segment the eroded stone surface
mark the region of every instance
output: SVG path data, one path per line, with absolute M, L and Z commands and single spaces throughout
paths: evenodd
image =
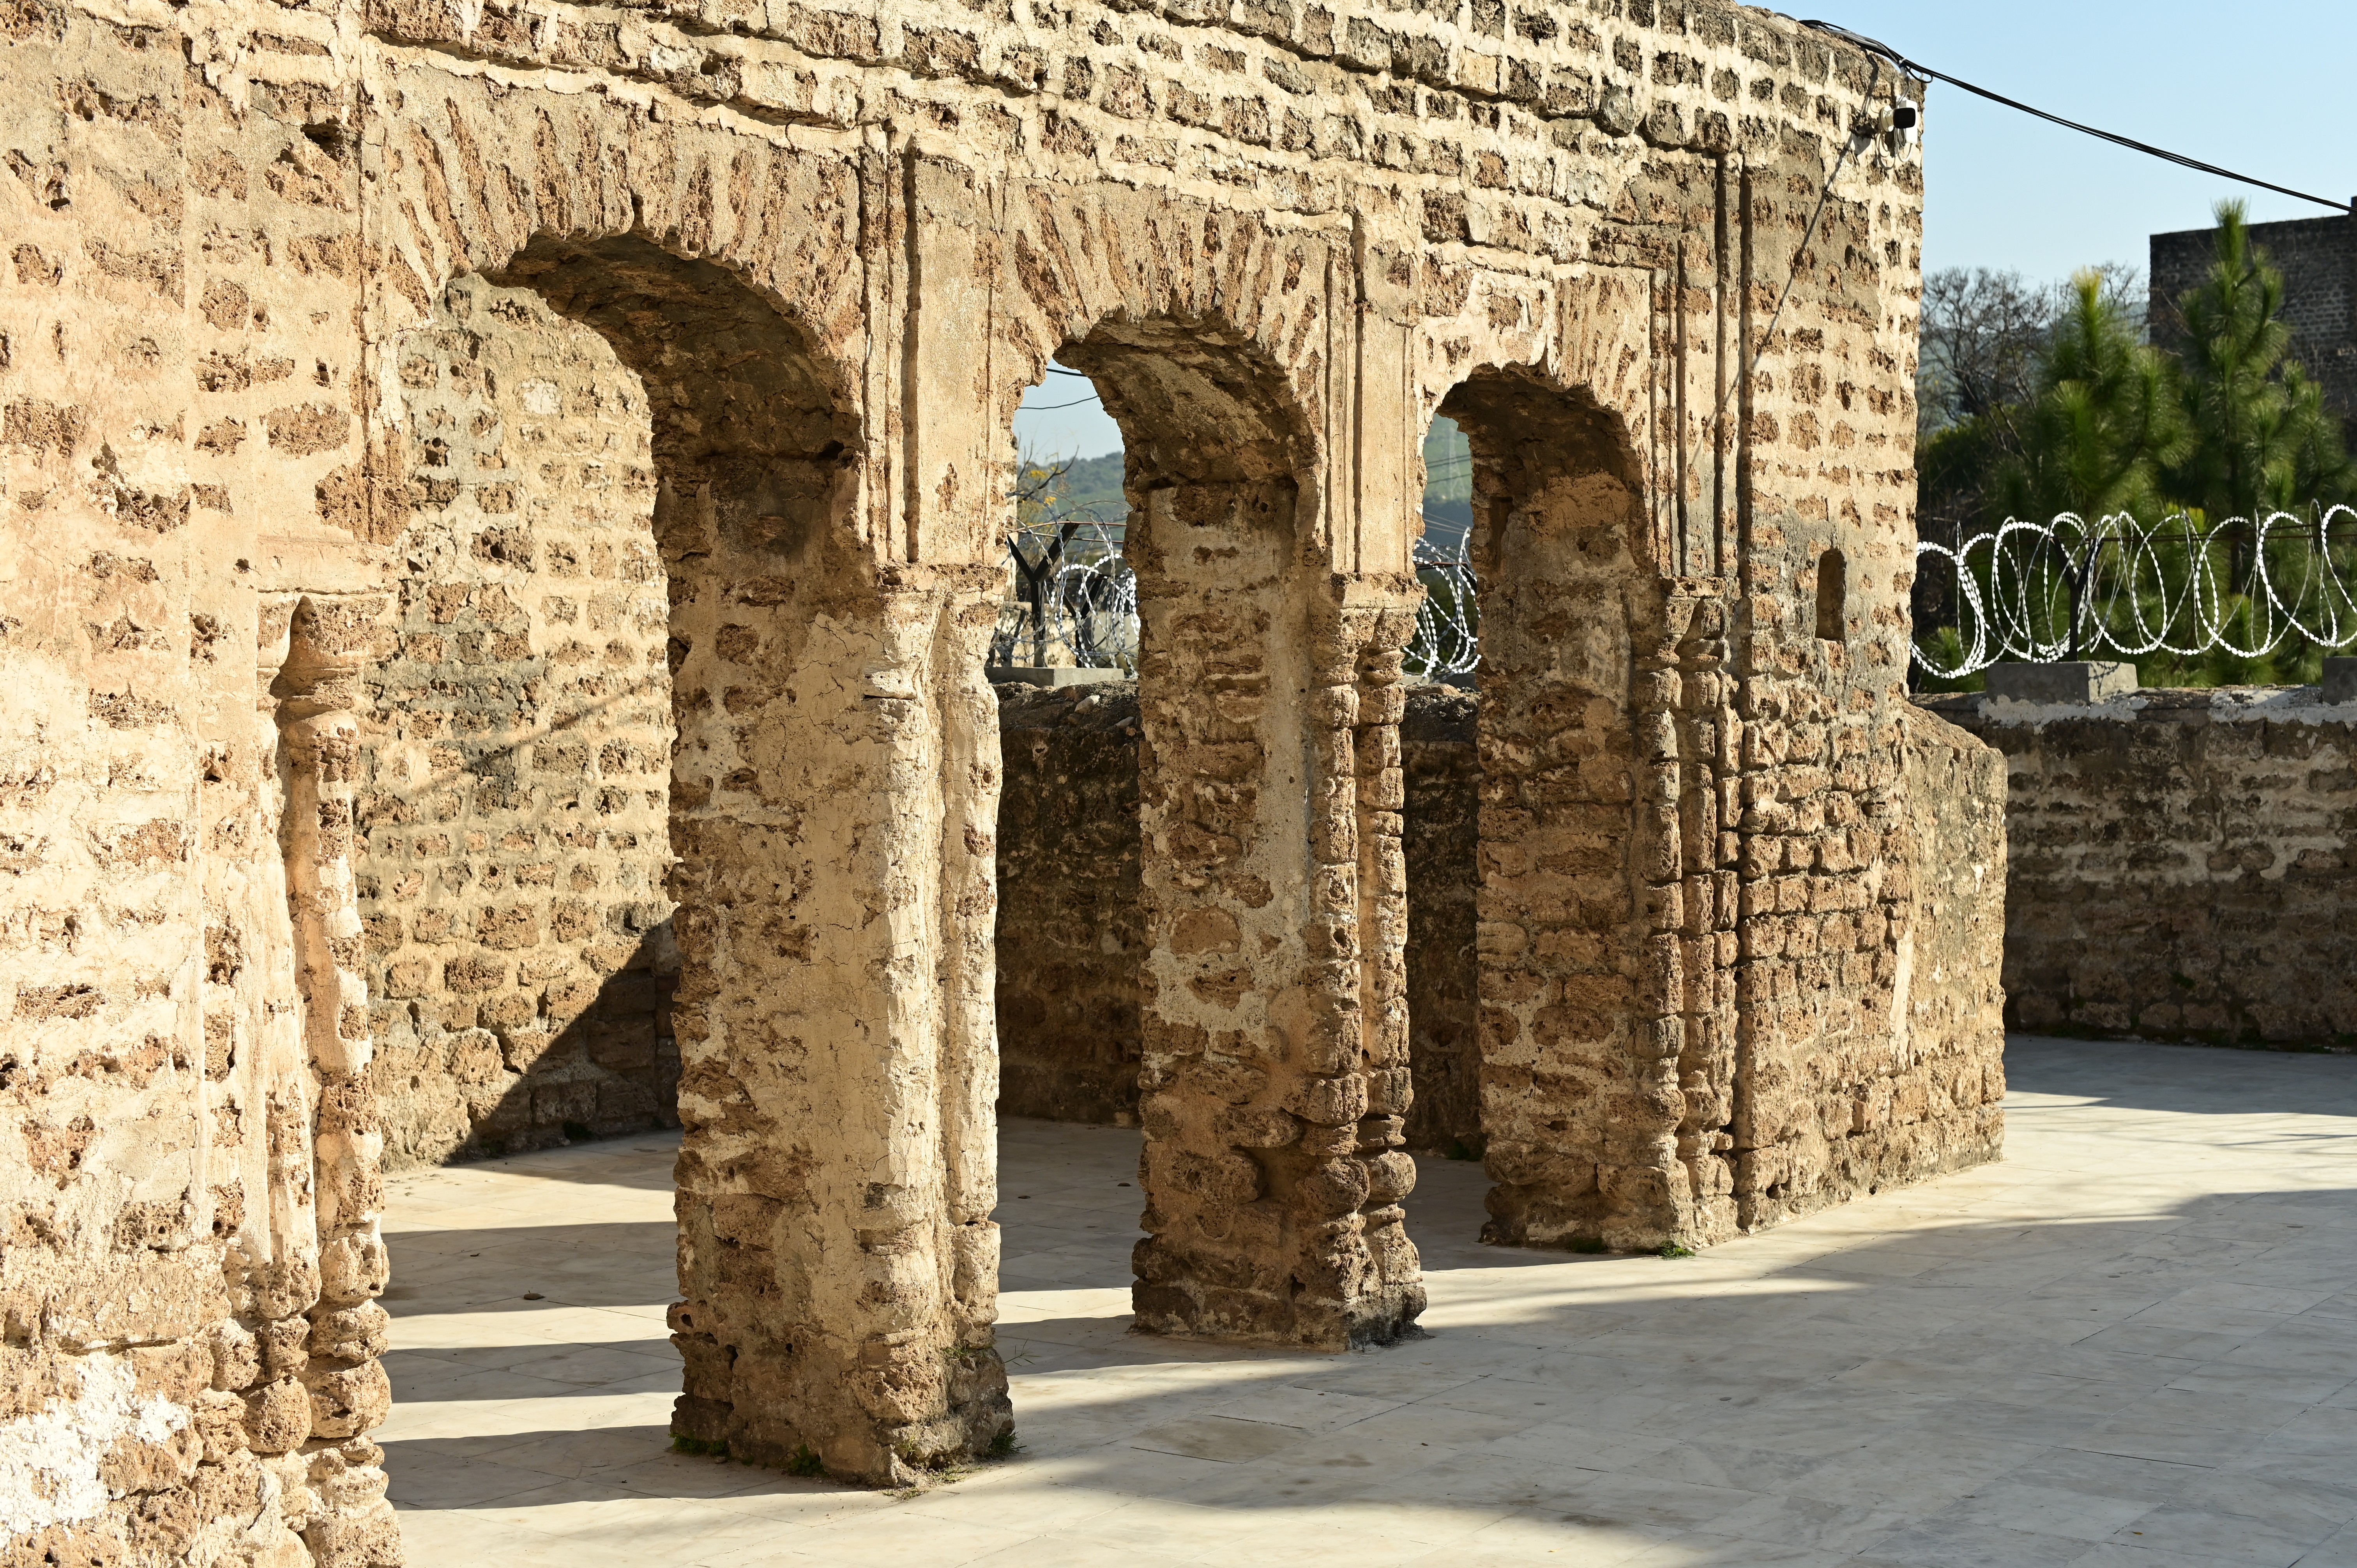
M 369 842 L 360 887 L 389 1160 L 398 1168 L 674 1122 L 678 1062 L 668 1011 L 677 961 L 668 924 L 669 609 L 651 525 L 656 479 L 644 390 L 598 332 L 558 316 L 535 294 L 468 277 L 447 289 L 430 328 L 405 339 L 398 370 L 405 418 L 409 521 L 394 544 L 403 561 L 396 653 L 372 673 L 361 819 Z
M 1165 1331 L 1335 1348 L 1404 1332 L 1423 1298 L 1402 1218 L 1408 1081 L 1399 723 L 1420 435 L 1437 408 L 1466 416 L 1500 607 L 1483 811 L 1484 1070 L 1501 1236 L 1711 1237 L 1840 1195 L 1808 1127 L 1912 1061 L 1901 1009 L 1910 887 L 1901 691 L 1920 169 L 1914 151 L 1838 150 L 1889 73 L 1786 20 L 1706 2 L 1401 13 L 1283 7 L 450 5 L 432 0 L 189 7 L 24 0 L 2 9 L 1 224 L 0 932 L 5 950 L 5 1359 L 45 1412 L 112 1399 L 98 1355 L 139 1359 L 138 1418 L 68 1511 L 19 1529 L 11 1551 L 172 1562 L 389 1564 L 400 1557 L 370 1432 L 383 1415 L 378 1195 L 388 1120 L 375 1027 L 420 1081 L 396 1124 L 412 1153 L 478 1133 L 469 1093 L 424 1089 L 471 995 L 507 1069 L 570 1026 L 604 941 L 559 934 L 558 899 L 446 898 L 470 939 L 381 931 L 412 870 L 447 881 L 461 854 L 362 820 L 384 795 L 431 800 L 430 694 L 467 650 L 407 645 L 437 584 L 414 489 L 440 403 L 405 376 L 451 346 L 454 286 L 529 290 L 540 303 L 499 331 L 597 334 L 614 433 L 646 454 L 672 701 L 667 885 L 677 951 L 680 1435 L 880 1482 L 972 1455 L 1008 1424 L 995 1322 L 991 933 L 999 747 L 983 672 L 1015 404 L 1053 355 L 1097 377 L 1125 432 L 1142 606 L 1144 1321 Z M 465 630 L 519 688 L 499 722 L 525 730 L 583 694 L 531 682 L 572 634 L 511 564 L 550 558 L 585 521 L 528 510 L 467 528 L 489 551 Z M 500 825 L 502 877 L 545 865 L 538 806 Z M 644 767 L 596 762 L 651 836 Z M 617 666 L 637 679 L 654 631 L 635 608 Z M 1825 563 L 1847 562 L 1825 634 Z
M 2002 1072 L 1986 1047 L 2004 1004 L 1996 972 L 2006 907 L 1997 881 L 2006 867 L 2005 782 L 1996 754 L 1936 718 L 1904 714 L 1901 794 L 1910 810 L 1893 831 L 1882 867 L 1898 948 L 1881 1015 L 1846 1048 L 1844 1090 L 1766 1077 L 1738 1080 L 1793 1146 L 1790 1164 L 1808 1176 L 1793 1208 L 1764 1208 L 1739 1228 L 1762 1228 L 1794 1212 L 1995 1156 L 2001 1140 Z M 1133 929 L 1135 888 L 1121 874 L 1137 852 L 1135 812 L 1123 811 L 1123 789 L 1137 771 L 1132 688 L 1119 684 L 1099 692 L 1024 693 L 1009 710 L 1006 842 L 1016 844 L 999 934 L 1001 1040 L 1025 1088 L 1009 1110 L 1076 1121 L 1125 1121 L 1137 1101 L 1120 1073 L 1139 1051 L 1122 955 L 1101 949 L 1098 934 Z M 1405 956 L 1415 1096 L 1405 1128 L 1410 1148 L 1464 1158 L 1479 1154 L 1491 1133 L 1484 1109 L 1513 1128 L 1514 1101 L 1481 1103 L 1477 1012 L 1485 977 L 1475 942 L 1483 845 L 1477 833 L 1484 782 L 1477 754 L 1482 701 L 1478 695 L 1428 684 L 1409 689 L 1402 727 L 1409 938 Z M 1790 941 L 1779 908 L 1762 911 L 1766 940 Z M 1659 1244 L 1640 1229 L 1617 1242 L 1625 1249 Z M 1586 1243 L 1606 1240 L 1593 1230 L 1571 1233 Z M 1609 930 L 1592 950 L 1612 951 Z M 1738 940 L 1752 928 L 1738 915 Z

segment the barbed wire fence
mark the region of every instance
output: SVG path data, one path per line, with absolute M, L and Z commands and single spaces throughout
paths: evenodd
M 1115 669 L 1134 675 L 1139 650 L 1135 575 L 1123 556 L 1125 521 L 1107 517 L 1100 505 L 1064 505 L 1057 492 L 1073 466 L 1071 459 L 1043 462 L 1026 457 L 1017 466 L 1015 495 L 1018 523 L 1008 542 L 1004 589 L 987 661 L 991 667 L 1017 666 Z
M 2282 511 L 2212 522 L 2181 512 L 2150 524 L 2123 513 L 2089 521 L 2072 513 L 2042 523 L 2014 520 L 1949 543 L 1925 539 L 1916 546 L 1914 667 L 1932 682 L 1961 682 L 2000 662 L 2115 658 L 2272 666 L 2277 675 L 2357 641 L 2357 510 L 2337 505 L 2304 515 Z
M 1139 639 L 1135 575 L 1123 555 L 1124 525 L 1086 520 L 1047 520 L 1019 527 L 1009 541 L 1006 581 L 988 661 L 992 667 L 1060 665 L 1135 672 Z M 1427 591 L 1404 664 L 1409 679 L 1436 682 L 1470 674 L 1479 665 L 1479 609 L 1474 575 L 1461 533 L 1437 541 L 1426 536 L 1415 545 L 1415 565 Z
M 1117 669 L 1135 674 L 1138 647 L 1135 575 L 1122 555 L 1123 524 L 1066 518 L 1020 527 L 1010 540 L 1006 566 L 1007 578 L 989 659 L 990 664 Z
M 994 668 L 1063 666 L 1135 672 L 1139 641 L 1136 579 L 1123 553 L 1126 521 L 1106 519 L 1096 507 L 1059 507 L 1054 489 L 1071 466 L 1025 461 L 1017 469 L 1018 524 L 1008 541 L 1005 585 L 987 662 Z M 1469 675 L 1479 666 L 1478 600 L 1467 532 L 1459 524 L 1426 512 L 1427 532 L 1415 544 L 1414 565 L 1427 592 L 1404 665 L 1409 679 L 1437 682 Z
M 2212 523 L 2180 513 L 2149 524 L 2124 513 L 2091 521 L 2069 513 L 2044 523 L 2016 521 L 1948 542 L 1918 542 L 1912 662 L 1923 684 L 1966 682 L 1997 662 L 2096 659 L 2222 660 L 2289 673 L 2306 661 L 2357 644 L 2357 510 L 2337 505 L 2303 515 L 2285 511 Z M 1139 639 L 1135 575 L 1123 555 L 1125 524 L 1084 514 L 1039 516 L 1014 533 L 990 662 L 1135 671 Z M 1413 559 L 1426 593 L 1405 665 L 1409 679 L 1441 682 L 1469 675 L 1479 667 L 1479 595 L 1464 531 L 1430 516 Z

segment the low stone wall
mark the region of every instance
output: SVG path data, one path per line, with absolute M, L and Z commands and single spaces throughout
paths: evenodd
M 1140 972 L 1145 952 L 1138 887 L 1138 708 L 1135 682 L 1048 689 L 1015 684 L 998 687 L 1005 778 L 997 834 L 999 881 L 996 992 L 1003 1114 L 1135 1125 L 1138 1101 Z M 1411 890 L 1406 964 L 1415 1099 L 1406 1131 L 1411 1148 L 1479 1150 L 1479 1094 L 1474 1001 L 1474 855 L 1479 775 L 1473 736 L 1476 699 L 1443 686 L 1412 687 L 1401 732 L 1406 793 L 1405 846 Z
M 2357 704 L 2327 705 L 2318 688 L 2147 691 L 2097 706 L 2039 706 L 1968 695 L 1921 701 L 2004 753 L 2009 774 L 2009 864 L 2004 968 L 2007 1026 L 2029 1031 L 2305 1047 L 2357 1046 L 2357 929 L 2347 919 L 2357 817 Z
M 1476 957 L 1479 822 L 1480 770 L 1476 737 L 1480 703 L 1475 694 L 1438 684 L 1413 688 L 1400 730 L 1405 797 L 1403 839 L 1409 886 L 1406 971 L 1414 1098 L 1405 1128 L 1409 1148 L 1469 1157 L 1482 1152 Z
M 1129 682 L 1053 688 L 1013 684 L 998 686 L 1004 781 L 996 836 L 999 897 L 996 993 L 1000 1051 L 1001 1113 L 1135 1126 L 1139 1096 L 1141 970 L 1146 953 L 1139 883 L 1137 686 Z
M 1996 1159 L 2003 1150 L 2002 935 L 2006 917 L 2007 796 L 2004 759 L 1968 733 L 1925 714 L 1908 714 L 1902 789 L 1911 819 L 1898 831 L 1911 842 L 1889 875 L 1902 875 L 1910 940 L 1901 950 L 1890 1034 L 1900 1048 L 1885 1072 L 1867 1080 L 1850 1108 L 1844 1196 L 1853 1196 Z

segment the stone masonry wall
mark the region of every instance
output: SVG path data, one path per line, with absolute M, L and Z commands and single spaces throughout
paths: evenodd
M 2150 690 L 2096 707 L 2043 707 L 1967 695 L 1923 701 L 2003 753 L 2008 772 L 2008 883 L 2004 954 L 2006 1022 L 2018 1030 L 2294 1047 L 2357 1047 L 2357 935 L 2349 918 L 2351 876 L 2357 869 L 2357 705 L 2326 705 L 2318 689 Z
M 1110 684 L 1057 689 L 1000 687 L 1007 782 L 1000 819 L 1002 895 L 997 961 L 1005 1113 L 1126 1125 L 1135 1112 L 1135 880 L 1134 687 Z M 2006 784 L 1999 753 L 1940 718 L 1908 714 L 1903 780 L 1911 809 L 1899 831 L 1906 872 L 1888 878 L 1902 937 L 1883 1028 L 1900 1041 L 1891 1069 L 1821 1102 L 1806 1127 L 1810 1163 L 1830 1171 L 1842 1190 L 1870 1191 L 1993 1156 L 2002 1138 L 2003 1066 L 1986 1049 L 2005 1007 L 1998 972 L 2006 906 Z M 1480 1095 L 1476 937 L 1479 695 L 1438 684 L 1411 687 L 1401 728 L 1410 918 L 1406 961 L 1415 1101 L 1409 1116 L 1408 1146 L 1423 1152 L 1479 1152 L 1485 1139 Z
M 1809 1130 L 1916 1069 L 1900 1013 L 1914 915 L 1903 687 L 1922 157 L 1855 134 L 1907 85 L 1889 64 L 1785 17 L 1709 0 L 1562 0 L 1532 7 L 1038 0 L 603 8 L 560 0 L 0 0 L 0 1015 L 3 1444 L 48 1443 L 0 1532 L 26 1558 L 389 1568 L 403 1557 L 384 1472 L 382 1164 L 626 1121 L 661 1101 L 644 1050 L 664 895 L 677 904 L 681 1437 L 891 1486 L 985 1452 L 1013 1423 L 995 1338 L 993 881 L 1001 761 L 985 652 L 1017 403 L 1052 355 L 1094 376 L 1125 435 L 1140 603 L 1142 1326 L 1331 1348 L 1407 1333 L 1424 1299 L 1405 1212 L 1410 1016 L 1399 648 L 1410 633 L 1419 442 L 1441 405 L 1475 381 L 1491 542 L 1573 521 L 1583 549 L 1524 597 L 1566 618 L 1593 668 L 1498 671 L 1522 810 L 1560 785 L 1619 868 L 1557 867 L 1546 813 L 1489 837 L 1521 859 L 1485 884 L 1482 944 L 1523 953 L 1514 1067 L 1545 1091 L 1496 1175 L 1526 1217 L 1594 1207 L 1630 1244 L 1770 1223 L 1901 1168 L 1895 1133 L 1843 1165 Z M 580 464 L 636 438 L 626 379 L 463 277 L 518 289 L 603 339 L 645 395 L 646 488 L 598 501 Z M 1642 1124 L 1594 1162 L 1548 1157 L 1549 1122 L 1578 1122 L 1587 1073 Z M 648 621 L 660 576 L 674 736 L 666 785 Z M 1536 410 L 1595 440 L 1535 455 L 1520 435 Z M 1986 1154 L 1986 1124 L 1950 1096 L 1945 1151 Z M 1840 633 L 1813 615 L 1826 562 L 1848 564 Z M 654 555 L 623 575 L 648 498 Z
M 654 481 L 645 392 L 600 335 L 555 316 L 535 294 L 465 278 L 447 290 L 435 328 L 408 338 L 398 368 L 407 413 L 410 521 L 401 534 L 400 653 L 374 673 L 362 822 L 368 836 L 360 890 L 370 941 L 375 1071 L 391 1166 L 517 1151 L 591 1134 L 674 1124 L 678 1058 L 668 1018 L 673 955 L 664 893 L 671 736 L 666 599 L 651 528 Z
M 1464 1155 L 1480 1154 L 1485 1141 L 1481 1120 L 1476 938 L 1480 769 L 1477 734 L 1480 700 L 1473 693 L 1435 683 L 1411 688 L 1401 729 L 1402 769 L 1405 782 L 1404 838 L 1408 884 L 1407 990 L 1414 1093 L 1405 1136 L 1412 1150 Z
M 282 8 L 261 28 L 278 41 L 244 72 L 222 67 L 262 16 L 193 23 L 166 6 L 96 11 L 37 0 L 0 6 L 0 1559 L 36 1563 L 393 1563 L 401 1552 L 371 1430 L 387 1410 L 382 1250 L 350 861 L 358 667 L 381 656 L 392 562 L 354 532 L 338 476 L 358 458 L 361 304 L 352 220 L 360 171 L 321 143 L 353 88 L 331 16 Z
M 999 820 L 1000 910 L 996 970 L 1003 1113 L 1134 1125 L 1137 1110 L 1139 954 L 1136 702 L 1134 682 L 1051 688 L 998 687 L 1006 779 Z M 1409 687 L 1402 729 L 1403 814 L 1408 886 L 1406 974 L 1415 1100 L 1408 1114 L 1407 1146 L 1418 1150 L 1480 1149 L 1479 1063 L 1474 1015 L 1474 839 L 1479 777 L 1472 726 L 1478 698 L 1443 685 Z
M 1066 1121 L 1136 1125 L 1141 1045 L 1139 1005 L 1144 946 L 1138 880 L 1138 714 L 1134 681 L 1055 688 L 998 686 L 1004 783 L 997 825 L 998 906 L 996 989 L 1000 1064 L 999 1110 L 1004 1113 Z

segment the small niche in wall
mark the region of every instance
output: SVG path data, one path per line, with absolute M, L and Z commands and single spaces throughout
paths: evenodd
M 1846 558 L 1841 551 L 1835 549 L 1824 552 L 1819 558 L 1816 573 L 1815 635 L 1818 639 L 1839 643 L 1846 642 Z

